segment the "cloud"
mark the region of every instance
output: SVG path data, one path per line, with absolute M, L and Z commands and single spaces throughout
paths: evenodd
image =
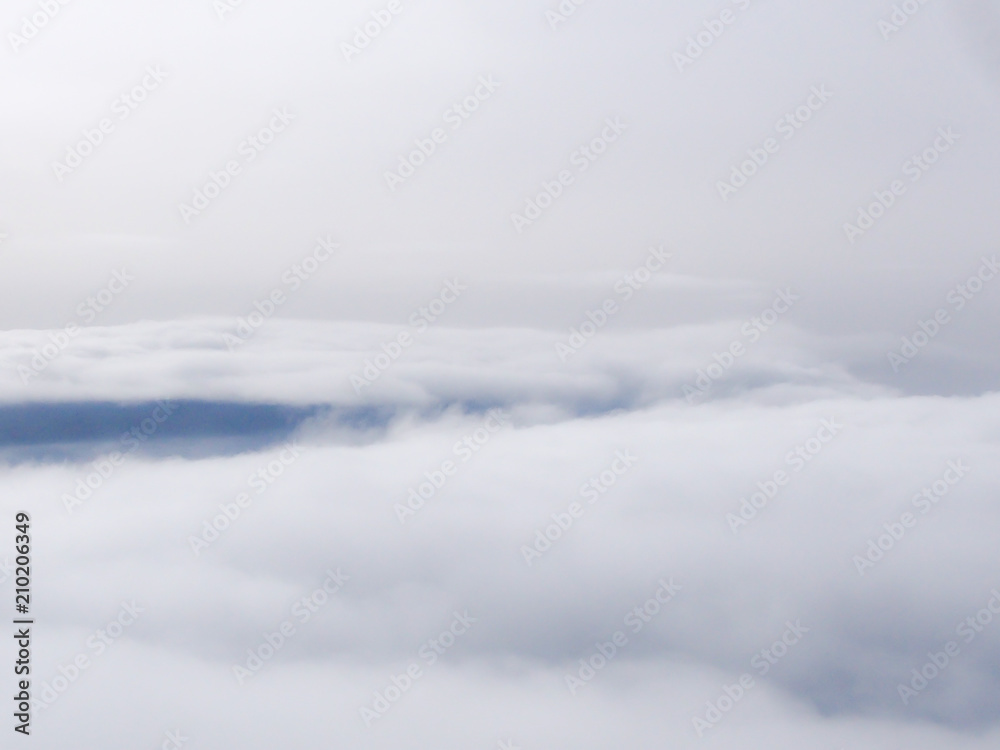
M 888 34 L 892 3 L 789 7 L 746 0 L 658 7 L 636 2 L 369 5 L 263 4 L 186 3 L 164 11 L 115 0 L 62 6 L 28 42 L 7 50 L 4 185 L 0 229 L 0 497 L 6 511 L 32 514 L 33 732 L 40 747 L 161 747 L 170 731 L 194 747 L 676 747 L 996 747 L 999 580 L 995 574 L 997 399 L 995 232 L 981 209 L 995 203 L 997 100 L 989 35 L 997 15 L 985 2 L 922 3 Z M 24 0 L 0 24 L 18 34 L 42 6 Z M 1 548 L 0 589 L 11 597 L 16 579 Z M 386 177 L 403 163 L 414 169 L 401 185 Z M 349 61 L 340 45 L 371 38 Z M 553 28 L 551 12 L 576 8 Z
M 881 730 L 927 720 L 961 733 L 993 725 L 997 634 L 987 627 L 967 645 L 954 628 L 986 606 L 999 582 L 990 579 L 994 437 L 990 438 L 995 395 L 967 399 L 834 397 L 784 405 L 727 401 L 693 407 L 677 401 L 653 407 L 501 429 L 467 462 L 454 446 L 481 426 L 482 415 L 458 414 L 398 425 L 381 441 L 359 445 L 328 444 L 319 433 L 302 443 L 302 454 L 259 493 L 248 480 L 277 459 L 279 448 L 224 458 L 153 460 L 135 457 L 71 514 L 60 500 L 88 465 L 23 465 L 4 474 L 5 496 L 33 498 L 35 535 L 47 543 L 36 564 L 36 586 L 49 592 L 37 615 L 53 645 L 38 655 L 40 675 L 53 675 L 77 650 L 90 653 L 85 637 L 134 596 L 146 609 L 138 623 L 94 670 L 95 681 L 129 653 L 131 684 L 181 685 L 202 680 L 221 685 L 209 701 L 216 724 L 244 696 L 301 696 L 316 679 L 335 691 L 329 708 L 357 731 L 357 710 L 412 660 L 427 667 L 425 679 L 366 737 L 387 747 L 397 730 L 420 734 L 423 710 L 448 704 L 458 717 L 500 693 L 525 744 L 544 744 L 547 730 L 531 722 L 528 696 L 536 694 L 546 717 L 565 716 L 586 746 L 587 713 L 634 715 L 650 736 L 688 737 L 692 718 L 745 672 L 762 688 L 746 696 L 716 733 L 737 742 L 766 718 L 794 717 L 781 732 L 870 742 Z M 618 629 L 629 635 L 629 645 L 575 698 L 566 690 L 565 677 Z M 248 684 L 235 691 L 232 669 L 287 619 L 298 631 Z M 904 706 L 896 688 L 950 639 L 963 651 L 930 687 Z M 467 611 L 480 623 L 433 668 L 418 657 L 420 645 L 446 627 L 454 611 Z M 907 509 L 920 520 L 863 576 L 852 559 Z M 736 535 L 726 517 L 779 469 L 791 479 Z M 393 508 L 448 459 L 459 467 L 454 476 L 402 524 Z M 926 515 L 910 499 L 936 480 L 954 458 L 972 467 L 965 479 Z M 763 676 L 750 660 L 781 637 L 789 620 L 809 628 L 801 643 Z M 339 568 L 350 580 L 305 623 L 297 623 L 292 607 Z M 529 567 L 522 551 L 575 500 L 586 509 Z M 621 449 L 638 461 L 592 505 L 579 490 L 590 479 L 600 476 Z M 682 589 L 635 635 L 625 617 L 652 597 L 665 577 Z M 253 499 L 197 556 L 191 545 L 243 492 Z M 808 462 L 789 459 L 832 417 L 843 429 Z M 42 714 L 41 726 L 50 733 L 48 717 L 98 698 L 75 688 Z M 664 691 L 673 696 L 660 720 L 641 708 Z M 950 738 L 955 746 L 977 747 L 974 733 Z M 124 688 L 101 681 L 100 701 Z M 199 712 L 179 716 L 197 726 Z

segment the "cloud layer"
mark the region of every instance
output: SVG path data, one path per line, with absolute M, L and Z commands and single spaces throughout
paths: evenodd
M 156 8 L 115 0 L 96 4 L 16 1 L 0 19 L 6 38 L 0 236 L 0 505 L 33 515 L 33 734 L 38 747 L 453 748 L 995 748 L 999 737 L 1000 579 L 996 572 L 998 239 L 991 211 L 998 194 L 997 8 L 980 0 L 814 5 L 728 0 L 677 5 L 519 0 L 485 7 L 438 0 L 330 5 L 193 0 Z M 0 591 L 13 595 L 10 547 L 0 547 Z M 0 660 L 14 659 L 12 639 L 0 638 Z

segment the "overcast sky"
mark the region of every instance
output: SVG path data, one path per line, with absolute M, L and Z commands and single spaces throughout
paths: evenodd
M 183 0 L 167 4 L 17 0 L 3 12 L 0 227 L 0 504 L 33 515 L 33 743 L 36 747 L 373 748 L 996 748 L 1000 731 L 1000 577 L 996 569 L 1000 275 L 995 208 L 1000 198 L 1000 6 L 987 0 L 810 4 L 753 0 L 670 3 L 532 0 L 480 5 L 443 0 L 343 3 Z M 109 645 L 95 635 L 121 616 L 130 622 Z M 13 598 L 13 581 L 3 569 L 0 591 Z

